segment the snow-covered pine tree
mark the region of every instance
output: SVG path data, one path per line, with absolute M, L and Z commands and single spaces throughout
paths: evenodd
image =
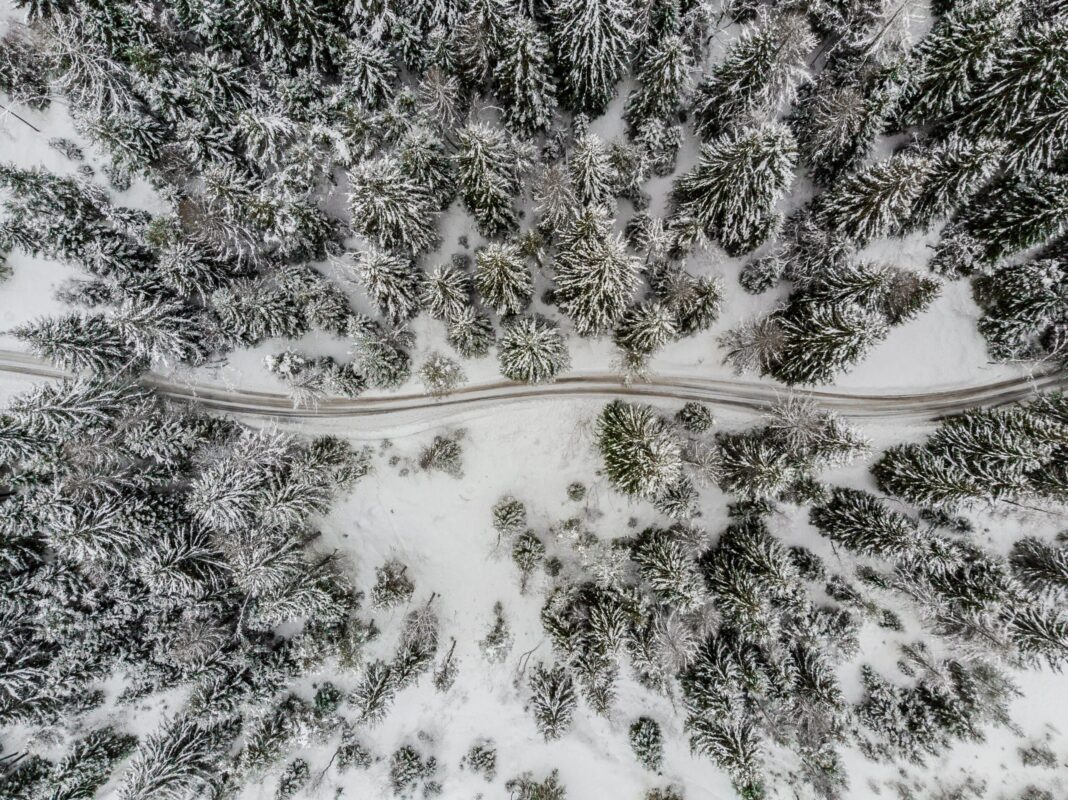
M 431 317 L 449 323 L 458 318 L 469 305 L 471 297 L 471 277 L 462 263 L 453 262 L 440 265 L 431 270 L 424 281 L 421 304 Z
M 682 473 L 681 443 L 672 428 L 649 406 L 630 404 L 618 400 L 610 403 L 602 410 L 597 422 L 598 447 L 603 460 L 605 472 L 613 486 L 623 493 L 652 499 L 664 492 L 680 478 Z
M 572 183 L 570 171 L 564 163 L 558 162 L 544 165 L 534 186 L 533 194 L 539 229 L 547 234 L 554 234 L 566 225 L 574 214 L 578 204 L 574 187 Z
M 994 175 L 1000 167 L 1005 150 L 1004 142 L 981 138 L 968 140 L 951 134 L 946 140 L 930 148 L 927 152 L 930 161 L 928 174 L 922 190 L 913 208 L 911 218 L 905 227 L 922 229 L 941 219 L 948 218 L 955 209 L 967 203 Z
M 377 608 L 390 608 L 409 602 L 415 590 L 415 585 L 406 574 L 407 566 L 396 560 L 389 560 L 375 570 L 376 578 L 370 595 L 373 606 Z
M 723 297 L 722 280 L 716 276 L 693 276 L 676 263 L 665 263 L 652 270 L 648 277 L 653 292 L 671 311 L 675 317 L 677 330 L 680 336 L 689 336 L 709 328 L 718 319 Z
M 677 35 L 666 35 L 640 53 L 636 61 L 635 76 L 639 86 L 629 94 L 624 113 L 632 139 L 636 137 L 643 122 L 650 120 L 670 121 L 677 116 L 692 64 L 692 51 L 682 37 Z
M 780 108 L 792 99 L 797 86 L 806 73 L 806 59 L 816 43 L 805 15 L 791 11 L 775 14 L 766 12 L 762 7 L 753 24 L 745 29 L 741 38 L 730 46 L 723 61 L 716 65 L 696 87 L 693 105 L 696 130 L 705 141 L 715 139 L 741 125 L 772 118 Z
M 837 373 L 858 361 L 877 343 L 886 337 L 888 327 L 885 319 L 881 314 L 853 306 L 842 307 L 801 306 L 779 318 L 781 344 L 769 369 L 770 374 L 788 384 L 823 383 L 832 379 Z
M 630 6 L 621 0 L 555 0 L 548 11 L 552 22 L 550 33 L 556 61 L 563 73 L 563 97 L 573 111 L 596 115 L 603 111 L 613 96 L 617 82 L 623 77 L 631 53 L 633 34 L 631 29 L 633 12 Z
M 631 558 L 637 566 L 642 581 L 663 603 L 682 612 L 694 611 L 706 600 L 704 582 L 696 562 L 674 531 L 650 528 L 641 533 L 632 547 Z
M 495 91 L 502 104 L 506 122 L 514 131 L 527 136 L 549 131 L 554 119 L 556 102 L 552 63 L 548 37 L 540 31 L 536 22 L 528 17 L 518 15 L 506 21 L 503 27 L 499 53 L 493 71 Z
M 638 718 L 629 728 L 629 738 L 632 748 L 638 761 L 645 769 L 655 772 L 659 772 L 661 768 L 663 759 L 663 745 L 660 724 L 651 718 L 643 716 Z
M 1068 176 L 1054 173 L 1005 177 L 974 197 L 959 213 L 960 221 L 951 229 L 947 227 L 932 259 L 933 267 L 944 259 L 960 243 L 964 244 L 966 257 L 948 261 L 950 270 L 957 264 L 956 274 L 986 265 L 991 265 L 1015 253 L 1053 240 L 1068 228 Z
M 360 253 L 352 267 L 353 272 L 362 287 L 381 313 L 394 325 L 405 323 L 419 313 L 423 274 L 409 260 L 373 246 Z
M 555 299 L 560 309 L 572 319 L 578 334 L 587 335 L 607 332 L 622 316 L 637 286 L 639 278 L 636 259 L 628 254 L 622 237 L 612 231 L 610 218 L 604 210 L 594 207 L 587 209 L 577 216 L 562 234 L 555 261 Z
M 650 301 L 633 306 L 626 311 L 614 331 L 614 340 L 617 346 L 640 365 L 654 352 L 678 337 L 675 314 L 661 301 Z
M 609 148 L 599 136 L 587 129 L 578 136 L 569 155 L 568 167 L 570 172 L 572 186 L 578 197 L 579 202 L 586 205 L 603 205 L 609 200 L 618 181 L 616 171 L 612 162 Z
M 506 324 L 498 343 L 498 362 L 501 373 L 509 379 L 526 383 L 540 383 L 552 381 L 561 373 L 570 367 L 570 356 L 566 342 L 557 325 L 548 319 L 536 315 L 517 318 Z
M 866 157 L 894 109 L 900 93 L 903 69 L 899 63 L 885 64 L 882 59 L 855 53 L 849 50 L 841 50 L 832 54 L 828 62 L 814 80 L 802 85 L 790 124 L 796 136 L 801 161 L 811 168 L 814 179 L 819 183 L 829 185 L 842 173 L 855 167 Z
M 104 315 L 73 312 L 63 316 L 46 318 L 16 327 L 12 332 L 13 336 L 28 345 L 33 353 L 54 363 L 61 368 L 77 373 L 83 372 L 105 374 L 129 371 L 136 372 L 148 365 L 139 360 L 132 347 L 113 322 Z
M 487 354 L 495 339 L 493 327 L 490 319 L 471 306 L 467 306 L 459 312 L 455 318 L 449 321 L 447 331 L 447 341 L 463 358 L 481 358 Z
M 529 305 L 533 295 L 533 278 L 520 249 L 515 243 L 490 243 L 475 254 L 475 286 L 483 300 L 501 317 L 522 313 Z
M 439 353 L 431 353 L 419 369 L 419 374 L 427 393 L 436 397 L 444 397 L 466 381 L 466 376 L 461 366 L 455 361 Z
M 456 132 L 456 152 L 454 156 L 459 190 L 465 208 L 475 219 L 480 232 L 486 236 L 498 236 L 513 230 L 517 223 L 516 213 L 511 200 L 521 191 L 523 177 L 529 168 L 530 156 L 527 147 L 508 135 L 506 131 L 483 122 L 471 122 Z
M 967 110 L 967 105 L 985 84 L 1012 40 L 1016 30 L 1021 8 L 1020 3 L 995 0 L 971 0 L 963 3 L 955 3 L 943 14 L 938 17 L 933 28 L 910 53 L 906 88 L 899 105 L 899 115 L 906 124 L 924 124 L 938 121 Z
M 375 725 L 383 720 L 391 707 L 397 692 L 390 665 L 383 661 L 377 660 L 367 665 L 349 697 L 349 701 L 358 713 L 358 721 L 368 725 Z
M 1062 541 L 1052 545 L 1036 537 L 1030 536 L 1014 542 L 1010 557 L 1010 563 L 1015 577 L 1032 592 L 1038 595 L 1061 600 L 1068 596 L 1068 549 Z
M 382 248 L 395 248 L 416 254 L 431 249 L 436 239 L 436 203 L 425 188 L 406 176 L 399 161 L 391 156 L 384 156 L 377 159 L 361 162 L 349 172 L 349 205 L 354 228 Z
M 844 235 L 860 247 L 876 239 L 900 234 L 912 215 L 930 178 L 933 166 L 931 158 L 926 153 L 904 152 L 862 168 L 837 180 L 817 201 L 819 219 L 831 231 Z
M 392 95 L 397 76 L 397 69 L 395 61 L 388 49 L 369 38 L 349 38 L 342 59 L 342 75 L 346 83 L 346 87 L 369 108 L 378 108 Z
M 538 663 L 530 680 L 531 700 L 531 707 L 538 730 L 547 741 L 558 739 L 570 729 L 577 701 L 571 676 L 564 667 L 558 665 L 550 668 Z
M 999 13 L 993 12 L 992 29 L 1002 24 L 1013 38 L 1011 46 L 999 46 L 1005 33 L 995 32 L 991 37 L 992 55 L 995 61 L 989 75 L 974 88 L 966 107 L 960 109 L 961 124 L 970 134 L 1013 138 L 1014 133 L 1054 108 L 1059 93 L 1068 79 L 1068 60 L 1065 56 L 1068 32 L 1060 20 L 1039 20 L 1016 28 L 1014 2 L 1003 7 Z M 972 36 L 982 32 L 982 28 L 976 24 Z
M 429 131 L 417 127 L 407 130 L 396 146 L 396 154 L 401 174 L 420 188 L 431 199 L 434 210 L 445 211 L 454 199 L 457 190 L 452 161 L 442 140 Z
M 1060 259 L 1038 259 L 1004 266 L 988 275 L 978 276 L 973 283 L 974 297 L 984 312 L 978 323 L 978 330 L 986 340 L 988 352 L 996 360 L 1013 360 L 1023 358 L 1063 357 L 1068 351 L 1063 344 L 1058 348 L 1057 326 L 1060 320 L 1068 319 L 1068 263 Z
M 796 158 L 796 144 L 788 129 L 776 122 L 721 136 L 702 148 L 699 162 L 693 169 L 675 181 L 672 195 L 673 213 L 671 225 L 681 249 L 686 249 L 703 238 L 718 240 L 727 252 L 736 255 L 751 251 L 766 240 L 778 223 L 774 207 L 785 193 L 792 179 Z
M 890 509 L 877 497 L 863 490 L 843 488 L 836 488 L 829 503 L 811 509 L 810 522 L 831 540 L 858 554 L 887 558 L 895 560 L 915 553 L 923 544 L 914 521 L 905 516 Z

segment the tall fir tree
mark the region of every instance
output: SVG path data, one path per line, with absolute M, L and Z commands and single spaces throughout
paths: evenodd
M 565 101 L 572 110 L 596 115 L 603 112 L 614 94 L 616 85 L 623 76 L 631 54 L 633 35 L 631 28 L 633 12 L 630 6 L 621 0 L 554 0 L 549 11 L 553 24 L 551 33 L 556 62 L 562 71 Z

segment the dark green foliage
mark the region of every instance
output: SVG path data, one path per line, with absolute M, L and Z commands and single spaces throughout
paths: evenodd
M 538 781 L 529 773 L 511 779 L 505 785 L 505 789 L 510 792 L 512 800 L 566 800 L 566 793 L 565 788 L 560 782 L 557 771 L 553 770 L 545 779 Z
M 473 744 L 464 757 L 461 766 L 468 768 L 477 773 L 488 782 L 493 782 L 496 776 L 497 766 L 497 753 L 496 749 L 491 741 L 484 741 Z
M 406 576 L 407 566 L 400 562 L 395 560 L 387 562 L 380 567 L 376 568 L 376 580 L 371 592 L 371 600 L 373 605 L 378 608 L 389 608 L 406 603 L 410 600 L 415 588 L 414 583 Z
M 530 681 L 532 711 L 538 730 L 547 741 L 560 738 L 570 729 L 577 700 L 571 676 L 562 666 L 547 668 L 540 664 L 535 669 Z
M 892 559 L 908 555 L 922 544 L 914 522 L 906 517 L 891 510 L 875 496 L 861 490 L 836 488 L 829 503 L 813 509 L 810 516 L 811 523 L 830 539 L 852 551 L 865 555 L 872 555 Z
M 662 764 L 663 756 L 663 747 L 660 726 L 656 721 L 648 717 L 641 717 L 630 726 L 629 737 L 632 748 L 640 764 L 645 768 L 654 772 L 658 772 Z
M 995 360 L 1015 360 L 1023 358 L 1064 357 L 1068 352 L 1068 343 L 1059 332 L 1068 321 L 1068 270 L 1061 259 L 1041 259 L 1003 266 L 991 274 L 977 277 L 973 284 L 976 301 L 984 310 L 977 326 L 986 340 L 989 353 Z
M 782 125 L 769 123 L 762 126 L 742 129 L 735 133 L 725 134 L 702 147 L 700 160 L 693 170 L 676 179 L 672 193 L 673 216 L 671 223 L 681 249 L 687 249 L 703 237 L 718 242 L 732 255 L 749 252 L 764 242 L 777 224 L 775 207 L 790 185 L 796 160 L 796 146 L 792 134 Z
M 1062 545 L 1051 545 L 1033 537 L 1027 537 L 1016 542 L 1013 546 L 1010 561 L 1014 575 L 1030 590 L 1036 593 L 1057 597 L 1068 596 L 1068 550 Z
M 651 407 L 629 404 L 618 400 L 606 405 L 598 420 L 598 446 L 608 478 L 616 488 L 624 493 L 651 498 L 661 494 L 681 476 L 681 445 L 674 431 Z
M 706 405 L 692 401 L 687 403 L 676 413 L 675 418 L 686 431 L 699 435 L 705 432 L 715 424 L 715 419 L 710 408 Z
M 574 111 L 595 114 L 602 112 L 614 94 L 616 84 L 623 75 L 631 44 L 630 26 L 632 11 L 629 5 L 618 0 L 556 0 L 549 7 L 552 41 L 556 61 L 563 73 L 563 93 L 567 103 Z
M 405 745 L 394 752 L 390 759 L 390 767 L 389 776 L 391 788 L 396 795 L 403 797 L 413 796 L 415 790 L 420 784 L 429 781 L 437 770 L 436 760 L 432 757 L 424 758 L 413 746 Z

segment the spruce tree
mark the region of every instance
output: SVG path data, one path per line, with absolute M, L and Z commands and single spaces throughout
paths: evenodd
M 512 243 L 491 243 L 476 253 L 475 264 L 475 286 L 484 301 L 501 317 L 522 313 L 530 303 L 533 295 L 533 282 L 531 273 L 518 246 Z
M 1012 40 L 1019 17 L 1019 3 L 996 0 L 970 0 L 962 3 L 956 3 L 937 19 L 933 28 L 911 52 L 907 87 L 900 103 L 900 115 L 909 125 L 934 122 L 967 110 L 967 105 L 985 84 Z
M 635 74 L 639 86 L 628 97 L 624 113 L 632 137 L 636 136 L 642 123 L 649 120 L 670 120 L 677 114 L 692 63 L 692 53 L 683 38 L 677 35 L 667 35 L 641 52 L 637 59 Z
M 772 376 L 788 384 L 817 384 L 829 381 L 840 371 L 855 363 L 887 335 L 888 328 L 885 318 L 878 314 L 851 306 L 843 307 L 810 305 L 779 318 L 781 343 L 768 370 Z
M 581 336 L 607 332 L 621 318 L 637 286 L 639 277 L 635 259 L 627 253 L 622 237 L 612 232 L 610 219 L 604 211 L 592 207 L 579 215 L 563 233 L 558 247 L 555 265 L 555 299 L 561 310 L 570 317 Z
M 540 316 L 518 317 L 506 325 L 498 343 L 498 362 L 501 373 L 511 380 L 527 383 L 537 383 L 550 382 L 570 367 L 570 357 L 565 339 L 554 322 Z
M 463 358 L 480 358 L 486 355 L 494 342 L 494 332 L 492 324 L 488 318 L 468 305 L 460 311 L 455 318 L 449 321 L 447 331 L 447 341 Z
M 846 236 L 859 246 L 876 239 L 900 234 L 910 218 L 928 183 L 932 168 L 931 160 L 927 155 L 904 153 L 873 164 L 841 178 L 818 201 L 818 217 L 830 230 Z
M 578 136 L 571 152 L 568 164 L 571 177 L 571 183 L 581 203 L 588 205 L 601 205 L 606 203 L 610 197 L 617 178 L 611 159 L 609 148 L 602 139 L 587 129 Z
M 406 259 L 372 247 L 361 253 L 352 268 L 359 282 L 382 315 L 395 325 L 406 322 L 418 314 L 420 306 L 420 296 L 423 274 Z
M 805 72 L 805 61 L 816 42 L 804 15 L 788 11 L 780 14 L 761 13 L 753 25 L 746 27 L 742 37 L 728 49 L 725 59 L 714 67 L 696 88 L 693 110 L 698 134 L 706 140 L 712 140 L 740 125 L 771 118 L 786 103 L 792 99 L 795 88 Z
M 456 152 L 454 156 L 460 194 L 465 208 L 475 219 L 480 232 L 487 236 L 499 236 L 515 228 L 518 223 L 511 199 L 522 189 L 522 178 L 526 171 L 528 155 L 524 146 L 513 139 L 503 130 L 481 122 L 472 122 L 456 132 Z
M 861 490 L 841 488 L 835 488 L 831 501 L 813 509 L 810 515 L 810 522 L 830 539 L 856 553 L 894 559 L 909 555 L 915 551 L 921 543 L 915 523 L 906 517 L 891 510 L 875 496 Z
M 435 203 L 427 190 L 405 175 L 401 165 L 395 158 L 387 156 L 361 163 L 350 172 L 349 205 L 354 227 L 382 248 L 396 248 L 418 254 L 431 248 L 436 240 Z
M 649 406 L 629 404 L 618 400 L 610 403 L 602 410 L 597 423 L 597 445 L 603 460 L 605 472 L 613 486 L 623 493 L 649 498 L 658 496 L 678 480 L 682 472 L 681 444 L 672 428 Z
M 1027 537 L 1014 543 L 1010 557 L 1010 561 L 1014 575 L 1031 591 L 1039 595 L 1062 599 L 1068 595 L 1068 550 L 1063 543 L 1051 545 L 1035 537 Z
M 775 206 L 785 193 L 792 179 L 797 150 L 791 133 L 780 124 L 768 124 L 725 135 L 702 147 L 699 163 L 693 169 L 675 181 L 672 195 L 673 215 L 671 225 L 683 249 L 704 238 L 719 241 L 727 252 L 736 255 L 751 251 L 767 239 L 777 222 Z
M 502 103 L 506 122 L 515 131 L 523 135 L 549 131 L 555 116 L 556 100 L 549 41 L 533 20 L 523 16 L 516 16 L 506 22 L 503 28 L 499 55 L 493 70 L 495 90 Z
M 27 343 L 34 353 L 53 362 L 63 369 L 79 372 L 108 374 L 137 368 L 138 360 L 132 347 L 116 326 L 102 314 L 86 314 L 76 312 L 57 318 L 47 318 L 35 323 L 19 326 L 11 332 L 19 340 Z
M 560 738 L 570 729 L 577 701 L 571 676 L 562 666 L 547 668 L 540 663 L 535 669 L 530 681 L 532 711 L 538 730 L 547 741 Z
M 617 82 L 622 78 L 630 56 L 633 35 L 631 30 L 632 10 L 627 4 L 618 0 L 555 0 L 548 9 L 552 24 L 551 34 L 556 62 L 563 72 L 564 97 L 572 110 L 593 115 L 603 112 L 614 93 Z
M 659 723 L 648 717 L 643 716 L 637 719 L 629 728 L 629 738 L 632 748 L 638 761 L 645 769 L 655 772 L 659 772 L 663 761 L 663 749 L 662 736 Z
M 432 318 L 450 323 L 457 318 L 469 307 L 471 292 L 471 278 L 463 265 L 454 262 L 437 266 L 426 276 L 420 301 L 422 306 Z

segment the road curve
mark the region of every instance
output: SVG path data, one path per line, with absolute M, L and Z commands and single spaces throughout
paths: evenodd
M 462 387 L 438 400 L 421 393 L 357 398 L 326 397 L 313 407 L 295 408 L 289 394 L 231 389 L 208 384 L 176 382 L 154 374 L 145 375 L 142 382 L 170 398 L 184 402 L 195 402 L 202 407 L 242 415 L 272 417 L 289 421 L 386 417 L 417 418 L 422 422 L 441 422 L 474 411 L 494 409 L 509 405 L 568 398 L 589 399 L 624 398 L 635 400 L 699 401 L 717 407 L 764 412 L 792 390 L 774 384 L 736 380 L 704 379 L 700 377 L 660 375 L 626 385 L 619 376 L 607 373 L 572 373 L 551 384 L 531 386 L 501 380 Z M 820 406 L 857 419 L 929 420 L 979 406 L 996 406 L 1029 398 L 1037 392 L 1068 389 L 1068 370 L 1054 370 L 983 384 L 964 385 L 928 392 L 906 393 L 858 393 L 841 391 L 803 390 Z M 64 377 L 68 374 L 30 355 L 0 349 L 0 373 L 50 379 Z

